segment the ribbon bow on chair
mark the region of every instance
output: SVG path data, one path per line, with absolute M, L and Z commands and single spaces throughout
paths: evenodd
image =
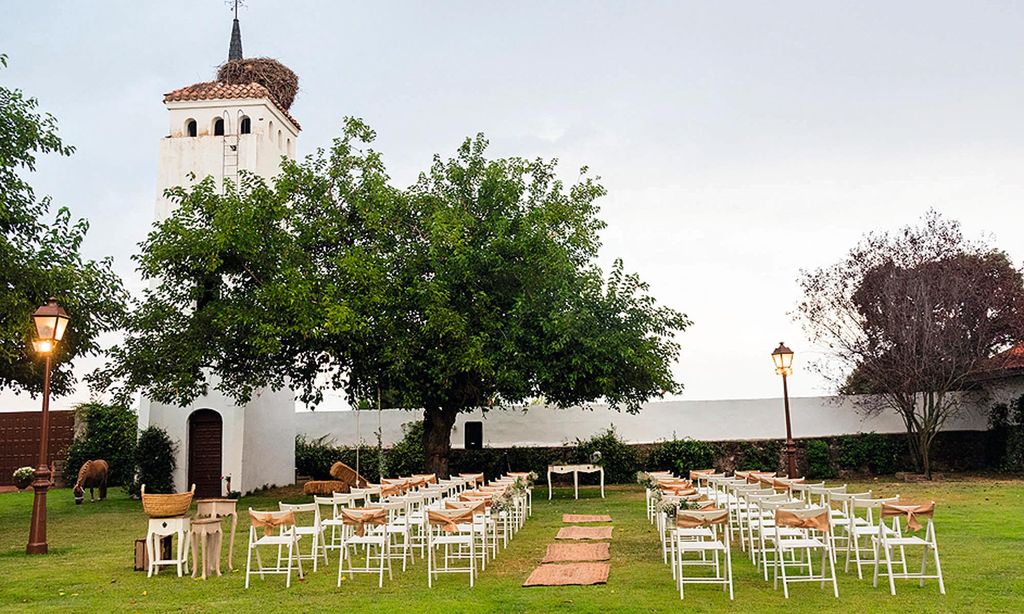
M 428 522 L 432 525 L 441 526 L 444 532 L 449 533 L 453 533 L 458 531 L 458 524 L 472 522 L 474 515 L 474 510 L 470 508 L 462 509 L 428 510 Z
M 813 510 L 797 510 L 777 509 L 775 513 L 775 521 L 776 525 L 785 527 L 809 529 L 825 532 L 830 531 L 829 516 L 829 510 L 822 508 Z
M 698 511 L 686 510 L 678 510 L 676 517 L 676 526 L 680 528 L 705 528 L 712 525 L 728 523 L 728 510 L 711 509 Z
M 365 525 L 383 525 L 387 523 L 387 510 L 383 508 L 341 508 L 339 511 L 344 524 L 355 526 L 355 534 L 361 537 L 365 534 Z
M 884 517 L 906 516 L 908 528 L 912 531 L 917 531 L 924 527 L 917 519 L 919 517 L 931 517 L 934 511 L 935 501 L 925 503 L 913 503 L 909 502 L 897 503 L 883 503 L 881 509 L 881 516 Z
M 277 527 L 286 527 L 295 525 L 295 518 L 293 512 L 258 512 L 251 509 L 249 511 L 251 526 L 256 527 L 262 527 L 264 531 L 264 536 L 271 536 Z

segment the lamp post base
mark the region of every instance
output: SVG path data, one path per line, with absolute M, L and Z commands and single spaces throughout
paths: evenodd
M 35 479 L 32 485 L 35 494 L 33 505 L 29 542 L 26 548 L 26 554 L 48 554 L 48 548 L 46 530 L 47 518 L 46 497 L 50 482 L 51 473 L 48 467 L 41 465 L 35 470 Z

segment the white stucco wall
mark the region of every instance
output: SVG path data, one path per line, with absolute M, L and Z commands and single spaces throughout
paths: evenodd
M 484 422 L 484 445 L 490 447 L 533 446 L 555 446 L 592 436 L 613 425 L 622 437 L 629 443 L 649 443 L 670 439 L 687 437 L 704 440 L 747 440 L 785 437 L 784 409 L 781 398 L 768 399 L 650 402 L 636 415 L 620 413 L 599 405 L 590 410 L 581 408 L 557 409 L 537 405 L 523 410 L 494 410 L 486 413 L 476 412 L 460 415 L 453 430 L 453 447 L 463 447 L 462 425 L 467 421 L 480 420 Z M 829 436 L 862 432 L 895 433 L 905 432 L 903 423 L 895 413 L 887 412 L 868 418 L 856 410 L 852 402 L 838 397 L 803 397 L 790 399 L 793 433 L 796 438 Z M 315 411 L 296 413 L 296 431 L 309 437 L 331 436 L 338 444 L 351 445 L 357 442 L 354 411 Z M 402 438 L 401 424 L 423 418 L 420 411 L 382 410 L 380 420 L 385 446 Z M 945 426 L 947 430 L 984 430 L 987 426 L 987 413 L 979 410 L 981 405 L 971 404 Z M 365 411 L 360 414 L 362 440 L 368 444 L 376 445 L 377 411 Z
M 265 388 L 244 408 L 244 438 L 239 486 L 232 484 L 234 488 L 244 493 L 264 485 L 286 485 L 294 482 L 295 474 L 294 444 L 296 429 L 293 394 L 290 390 L 274 391 Z

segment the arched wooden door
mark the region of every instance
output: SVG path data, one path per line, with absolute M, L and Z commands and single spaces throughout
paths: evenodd
M 223 425 L 220 413 L 209 409 L 201 409 L 190 414 L 188 428 L 188 486 L 196 484 L 196 498 L 222 497 L 221 482 Z

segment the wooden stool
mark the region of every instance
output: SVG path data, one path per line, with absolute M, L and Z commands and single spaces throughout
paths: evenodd
M 234 499 L 201 499 L 197 501 L 197 517 L 200 518 L 206 517 L 218 519 L 218 520 L 227 516 L 231 516 L 231 529 L 229 535 L 229 543 L 228 564 L 229 570 L 234 570 L 233 563 L 233 548 L 238 518 L 236 506 L 238 501 Z
M 186 516 L 167 518 L 150 518 L 146 541 L 147 552 L 149 563 L 148 578 L 159 572 L 159 566 L 176 566 L 178 578 L 188 571 L 188 550 L 186 545 L 190 531 L 190 519 Z M 156 557 L 161 556 L 160 539 L 169 537 L 178 536 L 178 542 L 175 557 L 167 559 Z
M 202 570 L 202 579 L 206 580 L 208 570 L 211 572 L 215 571 L 217 576 L 221 576 L 221 561 L 222 534 L 220 518 L 204 518 L 191 521 L 191 540 L 193 567 L 192 578 L 196 577 L 201 566 Z M 207 547 L 210 543 L 212 558 L 207 559 Z M 199 554 L 201 550 L 201 559 Z

